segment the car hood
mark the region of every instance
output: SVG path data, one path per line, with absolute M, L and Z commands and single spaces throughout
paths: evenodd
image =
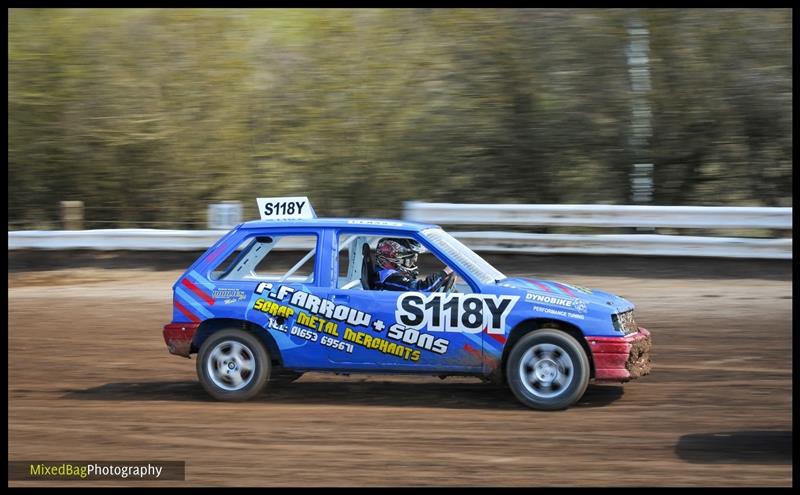
M 536 302 L 537 300 L 545 305 L 551 298 L 572 300 L 577 307 L 590 306 L 597 311 L 603 308 L 612 313 L 619 313 L 631 310 L 635 307 L 631 302 L 615 294 L 595 289 L 591 289 L 562 282 L 523 277 L 503 279 L 497 282 L 500 286 L 518 289 L 526 294 L 522 297 L 527 300 Z

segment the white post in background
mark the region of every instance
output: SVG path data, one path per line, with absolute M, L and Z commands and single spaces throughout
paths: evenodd
M 223 201 L 225 202 L 214 204 L 209 204 L 208 209 L 208 228 L 214 230 L 227 230 L 232 228 L 242 222 L 242 207 L 240 201 Z
M 61 201 L 62 226 L 64 230 L 83 230 L 84 212 L 84 203 L 81 201 Z
M 632 109 L 631 130 L 629 141 L 635 160 L 631 173 L 631 199 L 634 204 L 647 204 L 652 203 L 654 166 L 650 159 L 650 140 L 652 136 L 652 127 L 651 123 L 652 115 L 649 97 L 651 89 L 649 59 L 649 31 L 645 23 L 640 18 L 636 18 L 630 22 L 628 31 L 629 37 L 629 44 L 627 52 L 632 94 Z

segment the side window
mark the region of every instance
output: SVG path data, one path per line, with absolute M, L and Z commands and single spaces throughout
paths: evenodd
M 313 283 L 317 240 L 317 235 L 294 235 L 272 236 L 261 235 L 248 238 L 212 271 L 212 280 L 235 281 L 253 280 L 262 281 L 282 281 L 294 283 Z
M 381 240 L 387 238 L 398 240 L 407 240 L 417 242 L 410 236 L 372 236 L 342 232 L 339 236 L 339 271 L 337 283 L 337 288 L 352 290 L 381 290 L 374 286 L 375 279 L 379 277 L 381 271 L 386 268 L 381 266 L 376 255 L 376 248 Z M 423 247 L 416 259 L 417 275 L 409 277 L 415 280 L 424 281 L 427 277 L 445 269 L 446 265 L 432 253 Z M 468 285 L 457 275 L 453 292 L 463 292 L 466 286 L 466 292 L 471 292 Z M 367 262 L 365 256 L 367 246 L 369 250 L 369 258 L 372 262 Z M 372 271 L 365 274 L 364 269 Z
M 374 244 L 377 242 L 377 238 L 355 234 L 340 234 L 338 241 L 339 250 L 338 255 L 339 259 L 338 262 L 339 271 L 337 283 L 338 288 L 357 290 L 365 290 L 366 273 L 362 281 L 362 268 L 366 268 L 367 261 L 364 257 L 364 252 L 365 246 L 369 247 L 372 253 L 374 253 Z M 374 254 L 370 257 L 374 262 Z
M 217 280 L 221 279 L 222 274 L 229 272 L 233 265 L 242 254 L 242 252 L 248 250 L 251 244 L 255 242 L 254 238 L 250 237 L 245 240 L 222 261 L 217 265 L 211 273 L 211 277 L 213 280 Z

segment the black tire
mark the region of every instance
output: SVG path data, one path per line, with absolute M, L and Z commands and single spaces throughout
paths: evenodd
M 524 335 L 511 350 L 506 363 L 506 379 L 511 390 L 520 402 L 531 408 L 543 410 L 552 410 L 565 409 L 579 400 L 585 392 L 590 378 L 590 366 L 588 357 L 578 341 L 567 333 L 552 329 L 540 329 Z
M 226 329 L 214 333 L 206 339 L 199 350 L 196 364 L 198 377 L 205 390 L 217 400 L 230 401 L 243 401 L 251 399 L 262 391 L 268 382 L 271 371 L 271 362 L 268 352 L 257 337 L 241 329 Z M 241 380 L 238 384 L 237 377 Z

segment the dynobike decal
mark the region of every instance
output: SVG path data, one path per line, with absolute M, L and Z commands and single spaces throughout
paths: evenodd
M 534 292 L 527 292 L 525 298 L 526 301 L 530 301 L 534 303 L 545 304 L 557 306 L 567 309 L 579 314 L 588 312 L 587 302 L 579 298 L 557 296 L 550 294 L 542 294 Z
M 547 307 L 538 306 L 534 305 L 532 310 L 539 312 L 550 314 L 558 316 L 566 317 L 583 320 L 585 317 L 584 315 L 566 311 L 562 310 L 555 309 Z
M 505 322 L 520 296 L 480 294 L 451 294 L 410 292 L 402 295 L 398 300 L 395 313 L 396 321 L 406 327 L 419 330 L 423 328 L 431 332 L 451 332 L 480 333 L 485 327 L 490 334 L 505 334 Z

